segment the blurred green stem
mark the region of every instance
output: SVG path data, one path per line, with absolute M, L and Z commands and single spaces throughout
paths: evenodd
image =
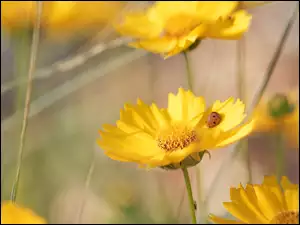
M 188 53 L 187 52 L 183 52 L 185 60 L 186 66 L 187 77 L 188 87 L 192 92 L 194 91 L 193 88 L 193 75 L 191 69 L 190 61 L 188 55 Z
M 13 184 L 11 195 L 11 201 L 14 202 L 16 201 L 17 194 L 19 183 L 21 171 L 22 162 L 24 145 L 25 145 L 25 139 L 28 120 L 28 116 L 30 109 L 30 104 L 32 88 L 32 82 L 34 71 L 35 71 L 37 55 L 39 42 L 40 27 L 42 8 L 42 2 L 40 1 L 38 2 L 37 3 L 37 18 L 35 22 L 33 31 L 31 47 L 30 52 L 29 66 L 28 73 L 28 80 L 25 98 L 25 103 L 23 117 L 20 137 L 20 141 L 18 153 L 17 166 L 17 170 L 15 180 Z
M 246 42 L 245 35 L 244 37 L 237 41 L 237 84 L 238 94 L 246 106 L 248 105 L 247 100 L 247 94 L 246 73 Z M 248 182 L 252 183 L 252 174 L 250 154 L 248 146 L 248 139 L 246 136 L 245 138 L 241 140 L 241 151 L 243 152 L 248 174 Z
M 89 168 L 85 181 L 85 185 L 83 197 L 82 203 L 80 205 L 78 216 L 78 224 L 80 224 L 82 219 L 83 212 L 86 204 L 87 199 L 87 195 L 88 189 L 90 185 L 91 180 L 94 170 L 96 162 L 96 152 L 95 152 L 92 157 L 93 157 L 90 165 Z
M 282 52 L 284 45 L 286 42 L 287 38 L 290 33 L 292 26 L 296 20 L 298 12 L 299 7 L 299 3 L 297 3 L 297 5 L 293 13 L 286 26 L 283 34 L 281 37 L 280 41 L 272 58 L 270 62 L 264 78 L 263 82 L 261 86 L 257 91 L 254 97 L 252 102 L 252 106 L 250 108 L 250 112 L 254 110 L 255 106 L 256 107 L 264 93 L 272 75 L 275 67 Z M 231 154 L 229 158 L 228 158 L 223 162 L 214 179 L 212 182 L 210 190 L 203 204 L 207 204 L 210 196 L 212 196 L 214 191 L 217 190 L 213 187 L 216 187 L 220 177 L 221 177 L 223 171 L 228 167 L 239 153 L 241 149 L 241 142 L 239 142 L 236 146 L 234 150 Z
M 252 103 L 252 105 L 251 109 L 253 110 L 259 102 L 264 93 L 267 86 L 279 59 L 281 55 L 284 46 L 291 31 L 293 25 L 297 18 L 298 13 L 299 9 L 299 3 L 297 3 L 297 5 L 285 28 L 283 35 L 281 37 L 280 41 L 268 66 L 268 68 L 266 74 L 262 83 L 262 85 L 256 93 L 256 94 Z
M 186 188 L 189 200 L 189 205 L 191 214 L 192 224 L 196 224 L 197 223 L 196 220 L 195 208 L 194 204 L 194 200 L 192 190 L 191 184 L 187 168 L 186 167 L 182 167 L 182 169 L 186 186 Z
M 284 148 L 284 139 L 282 134 L 280 130 L 280 129 L 277 130 L 279 131 L 275 133 L 274 138 L 276 153 L 276 171 L 277 179 L 280 184 L 281 180 L 281 178 L 283 175 L 287 175 L 285 173 L 285 165 Z

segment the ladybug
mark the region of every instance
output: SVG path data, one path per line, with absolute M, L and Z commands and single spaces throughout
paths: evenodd
M 211 112 L 210 115 L 209 115 L 207 120 L 206 123 L 209 128 L 211 128 L 215 127 L 221 123 L 222 119 L 220 114 L 216 112 Z

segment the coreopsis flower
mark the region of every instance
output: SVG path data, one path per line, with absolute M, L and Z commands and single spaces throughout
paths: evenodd
M 114 1 L 116 2 L 94 1 L 45 1 L 43 4 L 41 22 L 42 29 L 46 30 L 47 34 L 57 36 L 55 37 L 64 36 L 76 32 L 86 32 L 100 29 L 98 28 L 111 22 L 124 6 L 126 2 Z M 6 30 L 10 31 L 22 28 L 33 27 L 33 23 L 36 19 L 37 11 L 37 1 L 1 1 L 1 22 Z
M 277 132 L 281 132 L 286 140 L 290 146 L 295 147 L 299 147 L 299 111 L 298 92 L 293 90 L 289 95 L 279 94 L 275 94 L 271 99 L 267 100 L 265 99 L 258 105 L 253 114 L 253 117 L 255 121 L 254 131 L 259 132 L 270 132 L 274 131 Z
M 281 188 L 275 176 L 265 176 L 263 184 L 259 185 L 247 184 L 245 188 L 241 185 L 237 188 L 231 188 L 230 190 L 231 202 L 225 202 L 224 207 L 238 220 L 230 220 L 217 217 L 213 215 L 209 215 L 212 222 L 219 224 L 299 224 L 299 188 L 297 184 L 291 184 L 287 177 L 282 177 L 281 182 Z
M 235 104 L 233 97 L 224 102 L 217 101 L 206 111 L 205 100 L 201 97 L 197 97 L 190 91 L 186 91 L 179 87 L 178 95 L 169 94 L 167 108 L 160 108 L 155 104 L 147 105 L 140 100 L 138 100 L 136 105 L 125 104 L 124 109 L 120 113 L 120 118 L 115 125 L 103 125 L 103 130 L 99 132 L 101 137 L 98 141 L 99 146 L 103 149 L 106 155 L 115 160 L 126 162 L 135 162 L 142 166 L 153 167 L 164 167 L 170 169 L 177 169 L 183 164 L 187 167 L 196 165 L 202 158 L 204 150 L 218 148 L 230 144 L 249 134 L 252 130 L 253 120 L 238 127 L 244 117 L 244 105 L 238 100 Z
M 145 11 L 129 13 L 125 15 L 121 23 L 116 24 L 116 28 L 122 35 L 134 38 L 137 40 L 129 45 L 136 48 L 142 48 L 151 52 L 162 54 L 166 58 L 179 53 L 187 49 L 199 39 L 207 38 L 228 39 L 238 39 L 243 33 L 247 31 L 252 17 L 243 10 L 236 10 L 238 6 L 238 1 L 158 1 Z
M 30 209 L 21 207 L 10 201 L 6 201 L 1 203 L 1 224 L 46 224 L 46 223 L 45 219 L 37 215 L 31 210 Z

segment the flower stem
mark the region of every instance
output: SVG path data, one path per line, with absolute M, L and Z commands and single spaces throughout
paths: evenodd
M 28 77 L 28 81 L 27 86 L 25 98 L 25 106 L 23 116 L 22 125 L 21 129 L 20 140 L 17 163 L 17 170 L 15 180 L 13 184 L 11 195 L 11 201 L 14 202 L 16 201 L 17 194 L 20 177 L 23 156 L 23 152 L 25 141 L 25 137 L 27 126 L 28 120 L 28 116 L 30 109 L 30 104 L 32 88 L 32 84 L 33 74 L 35 70 L 38 48 L 39 41 L 40 27 L 41 20 L 42 6 L 42 1 L 38 1 L 37 4 L 37 19 L 35 24 L 34 27 L 32 38 L 31 50 L 29 65 Z
M 202 191 L 201 178 L 202 178 L 201 174 L 200 165 L 199 165 L 195 167 L 196 173 L 197 188 L 198 204 L 199 212 L 205 211 L 205 205 L 203 204 L 202 197 Z M 191 69 L 190 61 L 188 56 L 188 52 L 184 51 L 184 56 L 186 64 L 187 79 L 188 83 L 188 87 L 194 94 L 193 83 L 193 75 Z M 202 218 L 202 215 L 200 215 L 200 218 Z M 199 43 L 200 45 L 200 42 Z
M 281 37 L 280 41 L 272 58 L 269 64 L 266 74 L 262 83 L 262 85 L 256 93 L 256 94 L 253 101 L 251 109 L 254 109 L 255 107 L 259 102 L 264 93 L 264 92 L 276 66 L 278 61 L 280 57 L 284 46 L 291 31 L 293 25 L 296 20 L 299 9 L 299 3 L 298 3 L 295 9 L 286 26 L 283 34 Z
M 280 183 L 281 179 L 282 176 L 285 175 L 285 166 L 284 149 L 284 140 L 281 132 L 280 131 L 275 133 L 275 137 L 274 137 L 276 153 L 275 152 L 276 158 L 276 172 L 278 183 Z
M 192 92 L 194 91 L 193 88 L 193 75 L 191 71 L 191 67 L 189 57 L 188 59 L 188 54 L 187 52 L 183 52 L 185 60 L 186 65 L 187 77 L 188 87 Z
M 91 180 L 94 170 L 96 162 L 96 154 L 97 153 L 93 154 L 93 158 L 89 167 L 89 168 L 85 181 L 85 186 L 84 190 L 83 199 L 80 205 L 78 216 L 78 224 L 80 224 L 82 219 L 83 212 L 86 204 L 87 198 L 87 192 L 90 185 Z
M 188 196 L 189 200 L 190 211 L 192 220 L 192 224 L 196 224 L 197 223 L 196 219 L 195 210 L 194 201 L 191 185 L 189 176 L 188 171 L 186 167 L 182 167 L 182 169 L 183 173 L 186 186 Z

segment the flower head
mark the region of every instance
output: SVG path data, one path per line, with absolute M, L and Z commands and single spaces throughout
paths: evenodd
M 123 35 L 132 37 L 138 40 L 129 45 L 137 48 L 142 48 L 154 53 L 163 54 L 166 58 L 182 52 L 188 48 L 199 39 L 207 38 L 237 39 L 247 30 L 250 23 L 251 17 L 244 10 L 235 11 L 239 3 L 235 1 L 171 1 L 167 2 L 161 1 L 157 1 L 154 5 L 144 12 L 127 13 L 122 23 L 116 24 L 116 29 Z
M 34 212 L 29 209 L 21 207 L 9 201 L 6 201 L 1 203 L 1 224 L 46 224 L 46 222 L 43 218 L 38 216 Z
M 51 35 L 60 36 L 84 30 L 84 32 L 90 31 L 94 28 L 99 31 L 99 26 L 106 24 L 114 19 L 117 13 L 120 12 L 124 5 L 122 2 L 109 2 L 101 1 L 97 2 L 89 1 L 82 2 L 78 1 L 48 1 L 43 3 L 41 23 L 42 28 L 46 30 L 47 34 Z M 37 15 L 37 1 L 1 1 L 1 22 L 6 29 L 10 31 L 20 28 L 28 27 L 32 27 Z
M 210 215 L 210 219 L 215 223 L 222 224 L 239 224 L 243 223 L 248 224 L 299 224 L 299 189 L 298 185 L 290 183 L 287 177 L 282 177 L 281 182 L 281 188 L 278 183 L 275 176 L 265 176 L 264 181 L 262 185 L 253 185 L 249 184 L 244 188 L 241 184 L 239 188 L 231 188 L 230 190 L 231 202 L 225 202 L 224 206 L 232 215 L 238 219 L 238 221 L 225 219 Z
M 99 132 L 101 137 L 98 141 L 99 145 L 110 158 L 125 162 L 135 162 L 141 165 L 146 165 L 150 167 L 165 166 L 169 168 L 178 168 L 182 162 L 191 166 L 196 165 L 190 161 L 193 159 L 199 162 L 205 150 L 224 146 L 233 142 L 247 135 L 251 130 L 252 124 L 249 123 L 237 128 L 236 127 L 241 120 L 236 121 L 236 117 L 240 118 L 244 116 L 241 105 L 233 104 L 231 100 L 221 103 L 218 101 L 206 112 L 205 102 L 202 97 L 195 97 L 191 91 L 186 91 L 180 88 L 177 95 L 169 94 L 167 109 L 163 108 L 158 108 L 156 104 L 147 105 L 140 100 L 138 100 L 136 105 L 126 104 L 120 114 L 120 118 L 115 125 L 103 125 L 103 130 Z M 207 127 L 206 121 L 211 109 L 213 109 L 221 114 L 222 118 L 219 125 L 213 128 Z
M 285 138 L 291 146 L 299 146 L 299 105 L 297 97 L 299 93 L 295 92 L 292 92 L 288 95 L 280 94 L 276 94 L 268 100 L 264 100 L 258 105 L 253 114 L 253 117 L 255 121 L 254 131 L 259 132 L 264 132 L 279 131 L 283 133 Z

